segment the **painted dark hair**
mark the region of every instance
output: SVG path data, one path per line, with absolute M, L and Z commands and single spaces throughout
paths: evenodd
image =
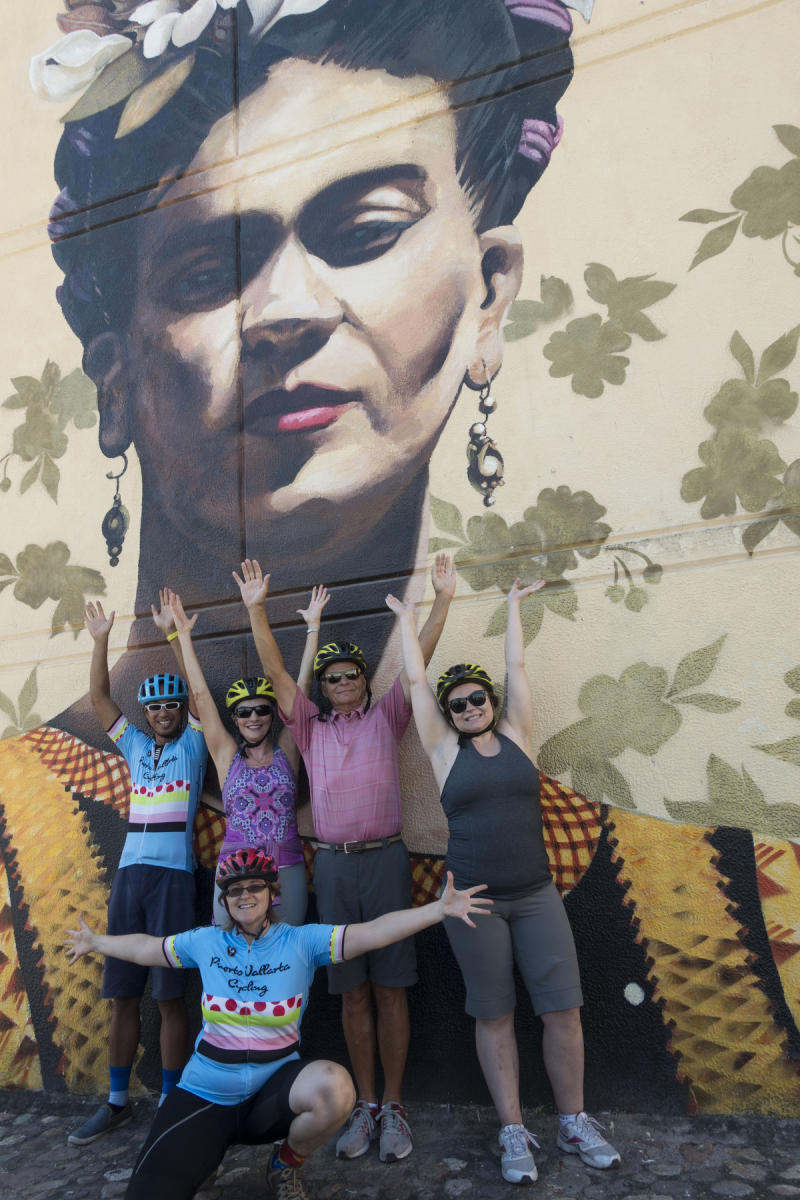
M 124 332 L 129 320 L 137 268 L 136 232 L 127 219 L 155 206 L 154 188 L 181 175 L 217 121 L 264 83 L 273 64 L 287 58 L 334 63 L 348 69 L 382 69 L 402 79 L 422 74 L 445 86 L 457 127 L 457 171 L 474 208 L 478 230 L 511 223 L 549 160 L 549 152 L 519 153 L 520 139 L 526 126 L 553 131 L 552 143 L 559 128 L 555 106 L 570 81 L 572 70 L 568 13 L 554 0 L 394 0 L 329 0 L 322 10 L 281 20 L 261 42 L 249 39 L 246 5 L 228 14 L 232 31 L 227 46 L 200 45 L 189 78 L 176 94 L 144 127 L 115 140 L 121 105 L 67 125 L 56 152 L 55 175 L 61 191 L 52 211 L 50 231 L 55 259 L 66 276 L 57 296 L 68 322 L 84 345 L 106 331 Z M 561 14 L 555 24 L 540 15 L 553 7 Z

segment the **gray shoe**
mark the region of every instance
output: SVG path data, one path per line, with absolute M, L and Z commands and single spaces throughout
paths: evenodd
M 538 1174 L 531 1147 L 540 1148 L 538 1142 L 522 1124 L 508 1124 L 501 1129 L 498 1139 L 501 1151 L 501 1170 L 503 1178 L 508 1182 L 523 1184 L 532 1183 L 537 1180 Z
M 288 1166 L 280 1167 L 269 1166 L 267 1173 L 267 1195 L 274 1200 L 308 1200 L 308 1195 L 302 1182 L 300 1169 Z
M 89 1144 L 98 1138 L 129 1122 L 132 1118 L 132 1109 L 130 1103 L 126 1103 L 125 1107 L 118 1112 L 113 1109 L 105 1102 L 87 1121 L 72 1133 L 68 1135 L 68 1144 L 74 1146 L 81 1146 Z
M 410 1128 L 406 1120 L 405 1109 L 400 1103 L 388 1102 L 381 1107 L 378 1117 L 381 1129 L 380 1135 L 379 1156 L 382 1162 L 400 1161 L 411 1153 L 413 1146 Z
M 557 1140 L 558 1148 L 567 1153 L 578 1154 L 586 1165 L 602 1169 L 620 1166 L 620 1154 L 606 1141 L 600 1132 L 602 1128 L 596 1120 L 581 1111 L 576 1119 L 565 1124 L 560 1124 Z
M 367 1101 L 358 1101 L 351 1114 L 343 1132 L 336 1143 L 336 1155 L 340 1158 L 353 1159 L 365 1154 L 371 1143 L 377 1136 L 378 1131 L 376 1123 Z

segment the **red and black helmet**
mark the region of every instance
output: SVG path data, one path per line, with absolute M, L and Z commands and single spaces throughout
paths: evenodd
M 258 848 L 249 847 L 229 853 L 219 862 L 216 881 L 223 893 L 232 882 L 248 879 L 263 879 L 268 885 L 278 882 L 278 869 L 273 856 Z

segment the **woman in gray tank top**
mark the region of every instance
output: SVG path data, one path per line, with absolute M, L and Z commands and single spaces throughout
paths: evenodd
M 486 881 L 494 906 L 462 934 L 451 921 L 444 925 L 464 978 L 467 994 L 466 1011 L 476 1019 L 476 1044 L 479 1061 L 502 1125 L 499 1136 L 502 1176 L 510 1182 L 525 1183 L 538 1178 L 532 1150 L 539 1145 L 523 1125 L 519 1093 L 519 1058 L 514 1026 L 515 991 L 513 966 L 519 967 L 536 1013 L 542 1018 L 544 1062 L 559 1112 L 558 1148 L 599 1169 L 619 1165 L 619 1154 L 604 1138 L 597 1123 L 583 1111 L 583 1038 L 580 1017 L 582 998 L 575 947 L 564 907 L 550 876 L 539 801 L 539 774 L 530 754 L 533 717 L 531 693 L 525 669 L 520 603 L 545 582 L 521 587 L 519 578 L 509 592 L 505 646 L 507 691 L 502 714 L 492 678 L 476 663 L 463 663 L 449 669 L 439 679 L 435 694 L 428 684 L 417 634 L 413 603 L 387 596 L 387 604 L 400 618 L 404 656 L 416 724 L 439 787 L 450 832 L 445 867 L 453 873 L 458 888 Z

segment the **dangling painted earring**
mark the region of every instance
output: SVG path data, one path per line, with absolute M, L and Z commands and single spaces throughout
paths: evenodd
M 102 522 L 101 530 L 107 545 L 110 563 L 112 567 L 118 565 L 123 543 L 130 524 L 130 519 L 128 511 L 121 502 L 119 481 L 126 471 L 128 466 L 127 454 L 122 453 L 123 465 L 122 470 L 116 475 L 110 471 L 105 477 L 116 482 L 115 492 L 111 507 L 105 515 Z
M 490 393 L 489 373 L 485 363 L 486 380 L 479 393 L 479 409 L 485 418 L 472 424 L 469 431 L 470 438 L 467 448 L 467 456 L 468 462 L 467 475 L 470 484 L 483 495 L 483 503 L 487 508 L 495 504 L 494 493 L 498 486 L 504 486 L 504 461 L 494 441 L 487 435 L 487 419 L 496 409 L 497 401 Z

